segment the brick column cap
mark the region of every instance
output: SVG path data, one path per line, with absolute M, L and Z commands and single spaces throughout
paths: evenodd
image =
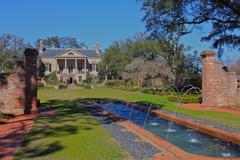
M 214 57 L 215 56 L 215 52 L 210 50 L 205 50 L 207 51 L 203 51 L 201 54 L 201 55 L 203 58 L 208 57 Z
M 26 48 L 24 52 L 25 56 L 38 56 L 39 53 L 37 49 L 33 48 Z

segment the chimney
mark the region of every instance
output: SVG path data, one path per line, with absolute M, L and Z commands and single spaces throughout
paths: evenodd
M 39 50 L 39 55 L 42 55 L 44 51 L 43 41 L 41 39 L 39 42 L 39 47 L 38 52 Z
M 100 43 L 98 41 L 96 44 L 96 52 L 99 54 L 101 52 L 100 47 Z

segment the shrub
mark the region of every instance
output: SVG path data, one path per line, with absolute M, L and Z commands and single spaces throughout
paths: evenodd
M 152 86 L 152 84 L 151 80 L 144 80 L 141 85 L 143 87 L 147 87 Z
M 127 86 L 115 86 L 112 88 L 126 91 L 140 91 L 141 89 L 137 87 Z
M 59 89 L 66 89 L 67 87 L 68 86 L 62 83 L 60 84 L 59 85 Z
M 145 88 L 141 90 L 142 93 L 147 94 L 155 94 L 155 91 L 153 89 L 149 88 Z
M 53 72 L 48 75 L 44 77 L 46 78 L 44 78 L 47 83 L 54 85 L 58 85 L 60 82 L 57 77 L 56 74 L 56 72 Z
M 83 87 L 86 89 L 91 89 L 91 85 L 88 84 Z
M 105 85 L 110 87 L 117 86 L 121 86 L 126 84 L 125 80 L 107 80 L 106 82 L 105 80 Z
M 40 88 L 44 87 L 44 83 L 40 81 L 37 82 L 37 87 Z
M 90 74 L 91 73 L 87 73 L 86 78 L 87 79 L 83 80 L 83 83 L 90 84 L 92 82 L 93 78 Z

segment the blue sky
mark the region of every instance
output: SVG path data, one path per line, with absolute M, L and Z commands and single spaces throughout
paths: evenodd
M 141 20 L 143 16 L 140 4 L 135 1 L 137 0 L 1 0 L 0 19 L 1 19 L 0 28 L 0 34 L 5 33 L 10 33 L 24 38 L 28 41 L 33 42 L 40 38 L 45 38 L 52 35 L 66 36 L 67 35 L 76 37 L 79 41 L 83 41 L 90 47 L 94 45 L 98 41 L 101 45 L 103 49 L 108 47 L 114 41 L 132 37 L 139 32 L 144 32 L 144 24 Z M 196 32 L 183 38 L 182 42 L 186 45 L 193 46 L 194 49 L 200 52 L 207 49 L 211 49 L 209 43 L 200 42 L 200 36 L 203 34 Z M 240 55 L 235 51 L 230 51 L 235 55 Z M 232 59 L 237 56 L 231 56 Z

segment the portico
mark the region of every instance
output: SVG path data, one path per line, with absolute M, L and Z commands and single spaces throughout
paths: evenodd
M 88 71 L 87 64 L 87 58 L 56 58 L 57 62 L 57 74 L 63 74 L 80 73 L 86 72 Z

